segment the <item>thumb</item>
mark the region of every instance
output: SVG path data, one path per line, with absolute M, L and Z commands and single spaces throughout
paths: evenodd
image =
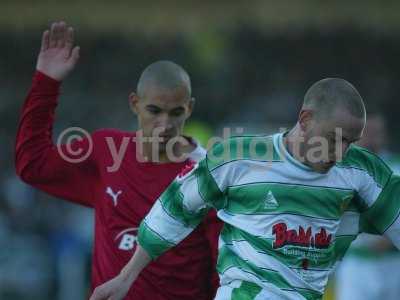
M 70 59 L 73 65 L 75 65 L 79 59 L 80 55 L 79 56 L 80 51 L 80 47 L 79 46 L 75 46 L 77 47 L 74 47 L 71 53 Z
M 94 290 L 92 295 L 89 300 L 102 300 L 106 299 L 106 293 L 105 295 L 104 290 L 98 287 Z

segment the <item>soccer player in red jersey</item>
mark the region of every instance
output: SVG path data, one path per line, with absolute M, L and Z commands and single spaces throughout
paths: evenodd
M 168 61 L 159 61 L 146 68 L 139 79 L 137 92 L 130 95 L 131 108 L 137 116 L 141 133 L 107 129 L 99 130 L 83 139 L 74 141 L 72 145 L 55 145 L 52 140 L 52 129 L 61 83 L 76 66 L 79 56 L 79 47 L 74 46 L 73 28 L 62 22 L 56 22 L 43 33 L 42 42 L 32 85 L 22 110 L 16 141 L 16 173 L 27 183 L 50 194 L 95 209 L 95 234 L 92 267 L 92 289 L 116 276 L 134 254 L 137 228 L 158 197 L 185 166 L 205 156 L 205 151 L 190 138 L 181 136 L 184 124 L 192 112 L 194 101 L 191 97 L 191 86 L 189 76 L 180 66 Z M 220 225 L 214 216 L 209 215 L 209 219 L 196 229 L 184 242 L 151 264 L 138 278 L 125 299 L 147 300 L 212 299 L 216 289 L 215 259 L 217 254 L 217 238 Z M 185 157 L 179 161 L 174 161 L 168 154 L 168 142 L 178 137 L 184 140 L 170 148 L 173 157 Z M 64 153 L 87 154 L 81 159 L 66 157 Z

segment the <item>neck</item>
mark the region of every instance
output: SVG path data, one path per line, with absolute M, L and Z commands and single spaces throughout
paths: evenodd
M 305 158 L 304 143 L 304 138 L 301 134 L 300 127 L 299 129 L 299 124 L 295 124 L 297 125 L 291 129 L 283 138 L 283 143 L 286 149 L 292 157 L 293 157 L 298 161 L 302 163 L 307 165 Z
M 181 162 L 186 160 L 190 153 L 195 150 L 196 146 L 189 142 L 190 141 L 186 138 L 181 135 L 182 141 L 181 143 L 177 142 L 171 149 L 160 149 L 161 145 L 159 143 L 158 147 L 151 143 L 144 143 L 142 148 L 141 155 L 144 161 L 148 162 L 159 163 L 176 163 Z

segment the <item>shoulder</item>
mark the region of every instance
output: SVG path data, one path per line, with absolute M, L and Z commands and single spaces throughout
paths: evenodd
M 232 162 L 243 161 L 270 161 L 281 160 L 279 155 L 274 146 L 273 136 L 269 135 L 249 135 L 247 136 L 238 136 L 232 137 L 214 145 L 207 153 L 207 159 L 210 170 L 218 167 Z
M 354 169 L 361 171 L 371 176 L 382 186 L 387 182 L 392 174 L 392 171 L 388 165 L 378 156 L 372 152 L 364 148 L 355 145 L 351 145 L 345 155 L 341 162 L 337 163 L 337 167 L 341 168 L 345 168 Z

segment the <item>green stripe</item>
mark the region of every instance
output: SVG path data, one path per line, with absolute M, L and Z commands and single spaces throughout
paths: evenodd
M 210 206 L 214 207 L 218 210 L 224 208 L 226 205 L 226 198 L 225 194 L 221 192 L 218 186 L 210 172 L 207 164 L 208 162 L 206 158 L 199 163 L 199 167 L 195 170 L 194 174 L 197 179 L 198 190 L 205 203 Z
M 216 145 L 208 152 L 207 157 L 209 161 L 210 171 L 226 163 L 239 160 L 251 160 L 272 162 L 273 161 L 283 161 L 274 148 L 272 136 L 249 136 L 247 137 L 234 137 L 224 141 Z
M 176 245 L 167 241 L 160 236 L 149 228 L 145 222 L 146 221 L 142 221 L 139 229 L 138 236 L 138 242 L 145 250 L 153 260 L 155 259 L 166 251 Z
M 256 183 L 252 184 L 229 187 L 228 192 L 228 206 L 224 209 L 233 214 L 237 214 L 272 213 L 276 214 L 281 213 L 293 213 L 313 217 L 338 220 L 344 211 L 349 205 L 353 196 L 353 191 L 330 188 L 293 185 L 286 183 Z M 270 191 L 278 203 L 278 206 L 268 205 L 266 200 Z
M 208 209 L 203 209 L 198 212 L 194 213 L 190 212 L 186 210 L 183 204 L 183 200 L 184 196 L 180 190 L 180 184 L 174 181 L 160 197 L 161 204 L 166 213 L 184 225 L 184 226 L 193 228 L 197 226 L 201 221 L 204 215 L 207 213 Z
M 223 275 L 227 270 L 234 267 L 239 268 L 242 272 L 251 274 L 256 277 L 260 280 L 272 284 L 281 289 L 283 289 L 297 292 L 307 299 L 321 299 L 322 294 L 316 291 L 311 290 L 297 287 L 292 287 L 283 276 L 282 276 L 276 271 L 271 271 L 259 268 L 250 262 L 249 261 L 245 261 L 239 257 L 228 248 L 224 246 L 219 249 L 219 257 L 217 267 L 218 272 Z
M 232 245 L 232 241 L 245 242 L 249 243 L 257 252 L 270 256 L 288 267 L 292 267 L 301 268 L 303 265 L 303 260 L 305 256 L 309 261 L 309 269 L 326 270 L 330 270 L 334 263 L 335 244 L 333 241 L 327 249 L 318 249 L 296 246 L 286 246 L 276 249 L 273 248 L 274 239 L 268 239 L 260 237 L 256 237 L 232 226 L 226 223 L 221 233 L 221 237 L 226 244 Z M 303 255 L 297 255 L 285 252 L 288 250 L 299 251 Z
M 346 253 L 351 244 L 355 239 L 358 236 L 354 235 L 350 235 L 348 236 L 340 236 L 336 237 L 335 244 L 335 250 L 334 255 L 335 255 L 334 259 L 335 263 L 337 260 L 342 260 L 342 259 Z
M 251 282 L 243 281 L 240 287 L 233 289 L 231 296 L 231 300 L 252 300 L 261 292 L 262 288 L 255 284 Z
M 384 233 L 391 224 L 395 221 L 399 214 L 400 210 L 400 176 L 396 175 L 393 175 L 388 183 L 381 193 L 377 200 L 375 202 L 365 213 L 361 214 L 361 223 L 362 229 L 372 226 L 380 233 Z
M 366 171 L 375 181 L 380 187 L 384 187 L 389 179 L 392 173 L 391 169 L 385 164 L 385 162 L 376 155 L 365 149 L 361 147 L 355 145 L 351 145 L 346 154 L 342 162 L 336 164 L 339 167 L 350 167 L 360 169 Z

